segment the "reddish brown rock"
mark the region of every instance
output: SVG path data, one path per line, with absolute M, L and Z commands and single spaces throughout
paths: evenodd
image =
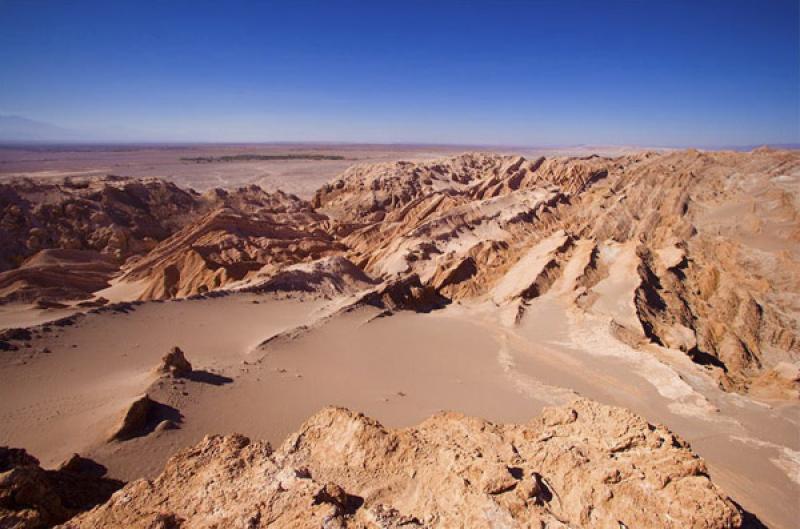
M 42 469 L 36 459 L 20 449 L 0 447 L 0 527 L 12 529 L 44 529 L 66 521 L 77 513 L 87 510 L 107 500 L 111 494 L 122 486 L 121 482 L 103 477 L 105 469 L 93 461 L 75 456 L 55 471 Z
M 175 377 L 184 378 L 188 376 L 192 373 L 192 365 L 185 357 L 184 353 L 179 347 L 175 346 L 163 357 L 157 371 L 160 373 L 169 374 Z

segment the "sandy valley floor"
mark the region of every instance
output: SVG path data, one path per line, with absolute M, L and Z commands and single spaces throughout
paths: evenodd
M 504 315 L 492 307 L 455 305 L 431 314 L 400 313 L 380 318 L 378 309 L 364 308 L 326 318 L 337 304 L 320 300 L 279 299 L 251 294 L 236 294 L 218 298 L 143 304 L 126 313 L 89 314 L 70 326 L 56 328 L 29 343 L 32 347 L 3 355 L 0 370 L 0 443 L 26 447 L 51 467 L 75 452 L 86 453 L 108 467 L 112 475 L 127 479 L 155 475 L 175 449 L 197 443 L 207 432 L 240 433 L 277 444 L 319 408 L 331 404 L 357 409 L 391 426 L 413 425 L 440 410 L 448 409 L 503 422 L 524 422 L 537 415 L 543 406 L 564 403 L 579 395 L 632 409 L 654 422 L 664 423 L 684 437 L 710 465 L 713 479 L 747 509 L 757 513 L 768 526 L 790 528 L 797 516 L 800 470 L 800 405 L 770 405 L 718 391 L 688 362 L 666 364 L 619 344 L 615 353 L 598 353 L 603 333 L 589 322 L 570 321 L 547 299 L 527 315 L 524 324 L 516 329 L 501 324 Z M 121 443 L 106 444 L 103 433 L 110 430 L 125 406 L 152 383 L 159 358 L 173 345 L 181 346 L 196 370 L 207 371 L 209 376 L 151 390 L 156 399 L 179 410 L 182 427 Z M 311 328 L 259 345 L 265 340 L 303 325 Z M 568 341 L 568 334 L 585 336 L 587 341 Z

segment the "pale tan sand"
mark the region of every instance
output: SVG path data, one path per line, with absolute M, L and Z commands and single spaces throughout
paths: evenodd
M 110 303 L 114 303 L 128 301 L 138 299 L 145 290 L 147 285 L 142 281 L 120 281 L 119 278 L 112 280 L 109 287 L 94 293 L 94 299 L 103 298 L 107 299 Z
M 154 378 L 153 370 L 161 357 L 175 344 L 189 351 L 197 369 L 224 370 L 240 365 L 244 354 L 263 339 L 305 321 L 317 307 L 316 303 L 288 300 L 254 305 L 250 296 L 216 298 L 211 301 L 187 301 L 149 304 L 136 307 L 128 314 L 111 312 L 88 315 L 71 327 L 56 328 L 31 342 L 31 347 L 4 353 L 0 359 L 0 444 L 24 446 L 38 455 L 45 465 L 55 465 L 73 452 L 84 452 L 105 438 L 127 403 L 147 388 Z
M 67 308 L 63 309 L 44 309 L 38 308 L 34 305 L 26 303 L 14 303 L 10 304 L 0 305 L 0 330 L 12 328 L 18 328 L 34 326 L 50 321 L 56 320 L 74 314 L 76 309 Z
M 214 299 L 143 304 L 128 314 L 105 313 L 88 315 L 78 323 L 32 342 L 33 350 L 47 346 L 51 353 L 32 355 L 29 349 L 5 354 L 0 369 L 0 443 L 26 447 L 47 465 L 54 465 L 74 451 L 90 455 L 109 467 L 112 475 L 127 478 L 155 475 L 175 450 L 195 443 L 209 432 L 237 432 L 278 443 L 319 408 L 331 404 L 352 407 L 393 426 L 411 425 L 444 408 L 499 421 L 524 422 L 538 414 L 542 406 L 570 400 L 575 393 L 632 409 L 652 421 L 663 422 L 690 441 L 711 466 L 712 476 L 733 498 L 773 528 L 792 528 L 797 518 L 798 483 L 792 481 L 792 453 L 799 451 L 800 406 L 786 405 L 769 409 L 752 401 L 714 389 L 689 361 L 673 370 L 686 385 L 673 392 L 663 389 L 663 374 L 644 358 L 647 354 L 630 349 L 599 358 L 589 342 L 579 342 L 583 331 L 600 332 L 585 321 L 564 319 L 565 310 L 553 294 L 536 301 L 517 328 L 503 323 L 509 319 L 491 304 L 456 305 L 426 315 L 404 312 L 380 318 L 378 309 L 367 307 L 323 318 L 338 302 L 284 300 L 249 294 L 236 294 Z M 150 390 L 152 398 L 176 408 L 184 418 L 180 428 L 108 445 L 104 440 L 123 407 L 152 383 L 158 359 L 174 344 L 182 347 L 195 369 L 218 373 L 233 380 L 219 385 L 191 380 Z M 312 325 L 259 346 L 262 341 L 303 324 Z M 695 399 L 711 404 L 694 411 Z
M 509 300 L 516 296 L 530 286 L 531 277 L 536 277 L 543 269 L 554 251 L 566 242 L 567 236 L 563 231 L 559 231 L 535 245 L 503 276 L 493 289 L 493 301 L 498 304 Z

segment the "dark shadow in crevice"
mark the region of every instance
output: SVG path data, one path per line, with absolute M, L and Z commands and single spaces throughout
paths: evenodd
M 687 353 L 691 360 L 699 365 L 708 366 L 712 366 L 720 368 L 727 373 L 727 367 L 720 359 L 708 353 L 702 351 L 696 346 L 687 352 Z
M 523 469 L 518 467 L 507 467 L 509 474 L 514 478 L 518 480 L 522 480 L 524 476 Z

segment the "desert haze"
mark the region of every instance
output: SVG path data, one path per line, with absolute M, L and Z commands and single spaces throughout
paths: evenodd
M 285 527 L 368 528 L 437 527 L 754 528 L 793 529 L 800 513 L 800 151 L 760 148 L 748 152 L 584 147 L 542 152 L 415 146 L 203 146 L 172 147 L 6 147 L 0 172 L 0 446 L 0 527 L 135 528 Z

